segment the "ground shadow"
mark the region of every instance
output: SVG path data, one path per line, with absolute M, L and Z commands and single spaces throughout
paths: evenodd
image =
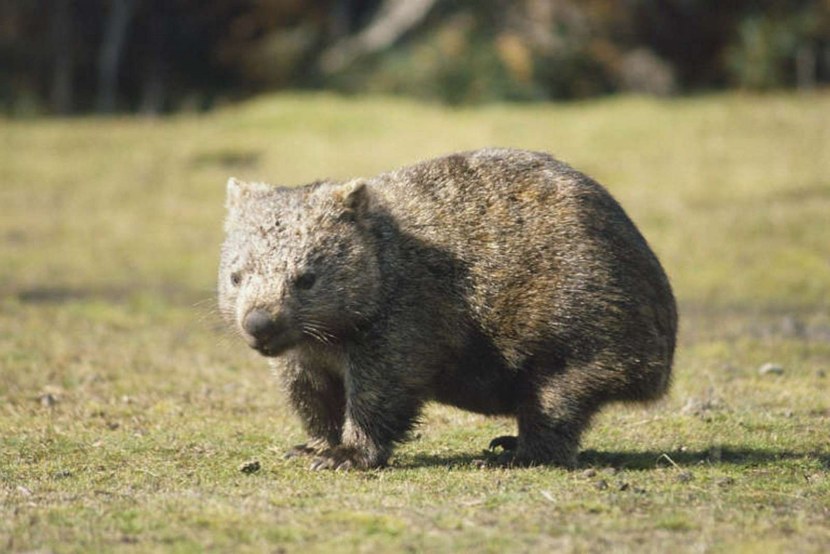
M 213 291 L 201 291 L 178 285 L 174 283 L 163 283 L 150 286 L 144 284 L 132 283 L 121 286 L 87 287 L 38 286 L 14 290 L 8 290 L 0 289 L 0 296 L 15 296 L 21 304 L 34 305 L 61 305 L 76 302 L 102 302 L 110 304 L 125 304 L 143 295 L 163 300 L 172 304 L 191 305 L 205 299 L 205 295 L 209 293 L 211 301 L 213 297 Z
M 492 461 L 497 457 L 483 452 L 477 455 L 473 454 L 448 454 L 442 455 L 422 454 L 417 454 L 409 455 L 403 458 L 397 458 L 390 464 L 392 468 L 409 469 L 445 468 L 449 469 L 460 468 L 481 467 Z
M 613 467 L 618 469 L 645 470 L 668 466 L 677 466 L 686 467 L 706 464 L 713 465 L 758 466 L 787 460 L 806 459 L 818 460 L 825 468 L 830 468 L 830 453 L 747 448 L 742 446 L 720 445 L 705 450 L 639 451 L 629 451 L 625 452 L 588 450 L 581 452 L 579 458 L 579 467 Z
M 634 451 L 609 451 L 587 450 L 580 452 L 576 469 L 599 468 L 611 467 L 616 469 L 637 470 L 649 470 L 662 467 L 690 467 L 702 465 L 760 466 L 788 460 L 816 460 L 826 469 L 830 469 L 830 452 L 802 452 L 782 450 L 758 449 L 735 446 L 717 446 L 706 450 Z M 447 468 L 474 467 L 497 467 L 496 462 L 498 456 L 496 452 L 483 451 L 478 454 L 448 454 L 444 455 L 416 454 L 394 461 L 393 467 L 408 469 L 443 467 Z

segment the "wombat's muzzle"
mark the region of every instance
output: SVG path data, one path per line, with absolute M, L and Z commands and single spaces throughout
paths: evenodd
M 245 338 L 249 345 L 265 356 L 277 356 L 296 342 L 296 338 L 288 325 L 287 319 L 283 314 L 275 316 L 263 309 L 257 308 L 247 313 L 242 320 L 242 328 L 245 333 Z

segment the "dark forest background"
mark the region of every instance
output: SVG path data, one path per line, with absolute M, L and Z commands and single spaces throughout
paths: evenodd
M 755 90 L 795 87 L 807 89 L 830 82 L 830 0 L 312 0 L 1 0 L 0 5 L 0 110 L 10 114 L 100 112 L 138 112 L 150 114 L 203 109 L 267 90 L 302 89 L 403 94 L 455 104 L 583 98 L 622 91 L 666 95 L 734 87 Z

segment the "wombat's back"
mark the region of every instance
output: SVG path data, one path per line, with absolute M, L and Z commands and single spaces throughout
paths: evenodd
M 552 372 L 565 360 L 584 360 L 609 372 L 602 379 L 608 400 L 643 400 L 659 397 L 667 388 L 675 344 L 677 320 L 675 301 L 666 275 L 642 235 L 608 192 L 593 180 L 546 154 L 515 150 L 489 149 L 448 156 L 379 176 L 370 182 L 372 190 L 402 231 L 448 253 L 456 261 L 466 313 L 498 349 L 508 365 L 519 368 L 530 363 L 544 365 Z

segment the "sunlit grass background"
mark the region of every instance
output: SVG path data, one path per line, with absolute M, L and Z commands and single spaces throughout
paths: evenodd
M 270 96 L 208 115 L 152 119 L 0 120 L 0 551 L 91 551 L 436 550 L 825 552 L 830 546 L 830 94 L 762 96 L 723 95 L 679 100 L 624 98 L 569 104 L 454 109 L 385 98 L 346 99 L 327 95 Z M 444 153 L 490 145 L 546 150 L 605 183 L 636 221 L 666 266 L 681 305 L 681 339 L 671 397 L 650 407 L 611 407 L 586 437 L 580 469 L 572 472 L 551 468 L 507 470 L 480 468 L 489 438 L 512 431 L 513 423 L 431 406 L 415 440 L 401 448 L 384 471 L 342 474 L 307 472 L 303 461 L 282 459 L 284 449 L 304 439 L 262 360 L 225 330 L 214 309 L 213 293 L 227 176 L 287 184 L 371 174 Z M 759 374 L 761 364 L 778 363 L 784 373 Z M 243 474 L 242 463 L 259 460 L 259 472 Z

